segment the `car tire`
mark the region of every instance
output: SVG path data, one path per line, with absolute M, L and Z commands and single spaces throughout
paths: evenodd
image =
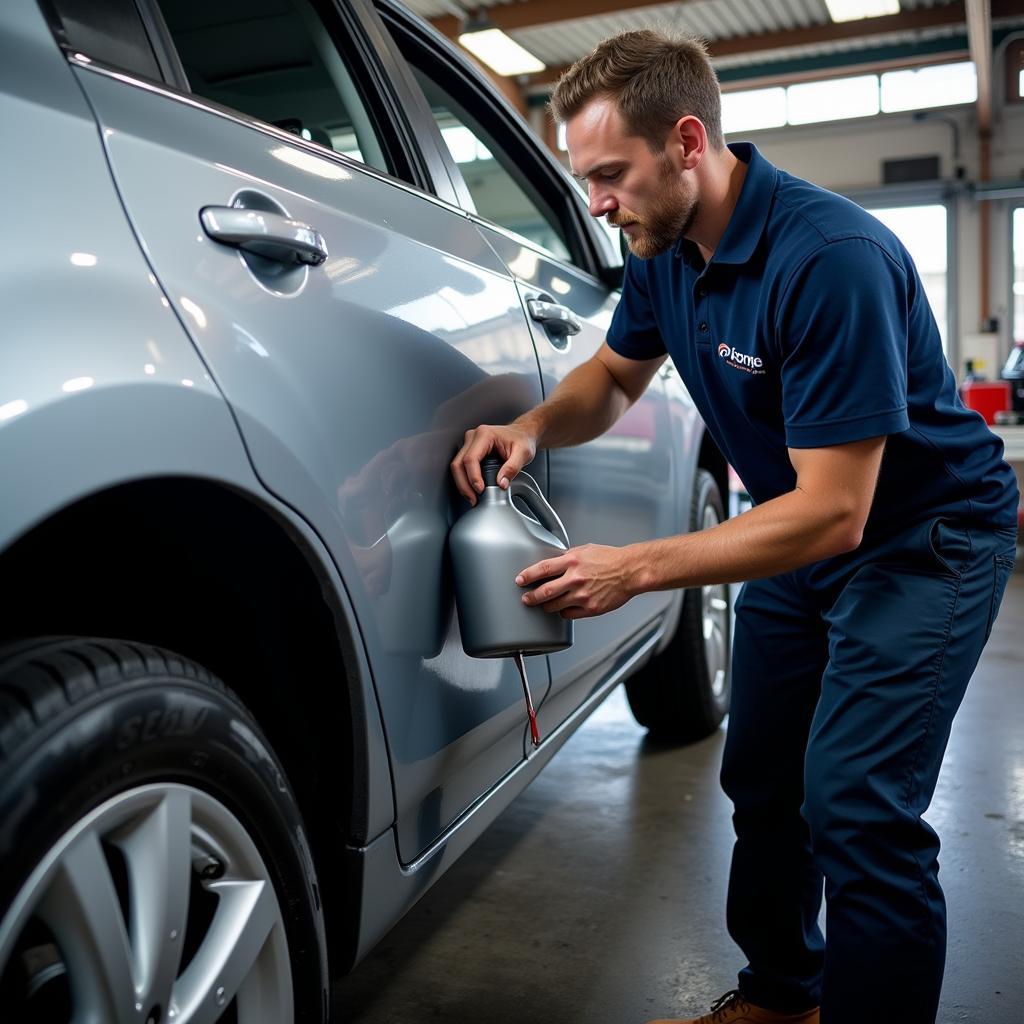
M 280 764 L 250 713 L 226 687 L 201 666 L 159 648 L 124 641 L 48 637 L 0 651 L 0 1003 L 11 1020 L 110 1020 L 155 1024 L 195 1019 L 243 1024 L 324 1024 L 328 982 L 324 925 L 314 869 L 299 811 Z
M 670 643 L 625 684 L 629 704 L 638 723 L 648 729 L 652 737 L 665 742 L 684 743 L 702 739 L 717 729 L 728 710 L 730 695 L 731 639 L 731 595 L 728 583 L 686 590 L 679 622 Z M 714 477 L 707 470 L 697 469 L 689 514 L 689 532 L 710 528 L 725 519 L 723 501 Z

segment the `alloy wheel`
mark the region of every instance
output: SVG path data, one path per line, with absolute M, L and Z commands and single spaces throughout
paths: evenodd
M 21 1004 L 27 1019 L 40 1019 L 38 1008 L 47 1006 L 46 1019 L 65 1019 L 74 1024 L 192 1024 L 291 1024 L 294 1012 L 291 971 L 282 913 L 268 871 L 250 835 L 230 810 L 208 793 L 180 784 L 150 784 L 119 793 L 81 819 L 54 844 L 19 891 L 0 926 L 0 984 L 6 1006 Z

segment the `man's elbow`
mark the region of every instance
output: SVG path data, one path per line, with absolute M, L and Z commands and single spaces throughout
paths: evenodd
M 830 553 L 827 557 L 833 557 L 855 551 L 862 543 L 867 514 L 861 508 L 854 506 L 836 508 L 829 520 L 827 534 Z
M 854 551 L 859 548 L 863 538 L 863 528 L 850 527 L 836 537 L 836 548 L 835 555 L 845 554 Z

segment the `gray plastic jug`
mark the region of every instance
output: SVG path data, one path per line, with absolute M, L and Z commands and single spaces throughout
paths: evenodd
M 505 491 L 497 485 L 497 474 L 504 461 L 492 456 L 482 462 L 485 488 L 476 505 L 463 514 L 451 529 L 449 538 L 462 643 L 467 655 L 486 658 L 553 653 L 573 645 L 573 621 L 522 603 L 524 589 L 516 585 L 515 578 L 520 571 L 545 558 L 562 554 L 570 547 L 566 530 L 530 475 L 520 472 Z M 513 504 L 513 497 L 521 500 L 536 518 L 526 515 Z

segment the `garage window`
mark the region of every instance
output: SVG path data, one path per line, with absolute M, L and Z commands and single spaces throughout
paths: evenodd
M 948 211 L 944 204 L 896 207 L 868 208 L 870 212 L 894 232 L 909 252 L 921 277 L 925 293 L 937 323 L 944 351 L 948 353 L 948 307 L 949 295 L 947 249 L 948 227 Z

